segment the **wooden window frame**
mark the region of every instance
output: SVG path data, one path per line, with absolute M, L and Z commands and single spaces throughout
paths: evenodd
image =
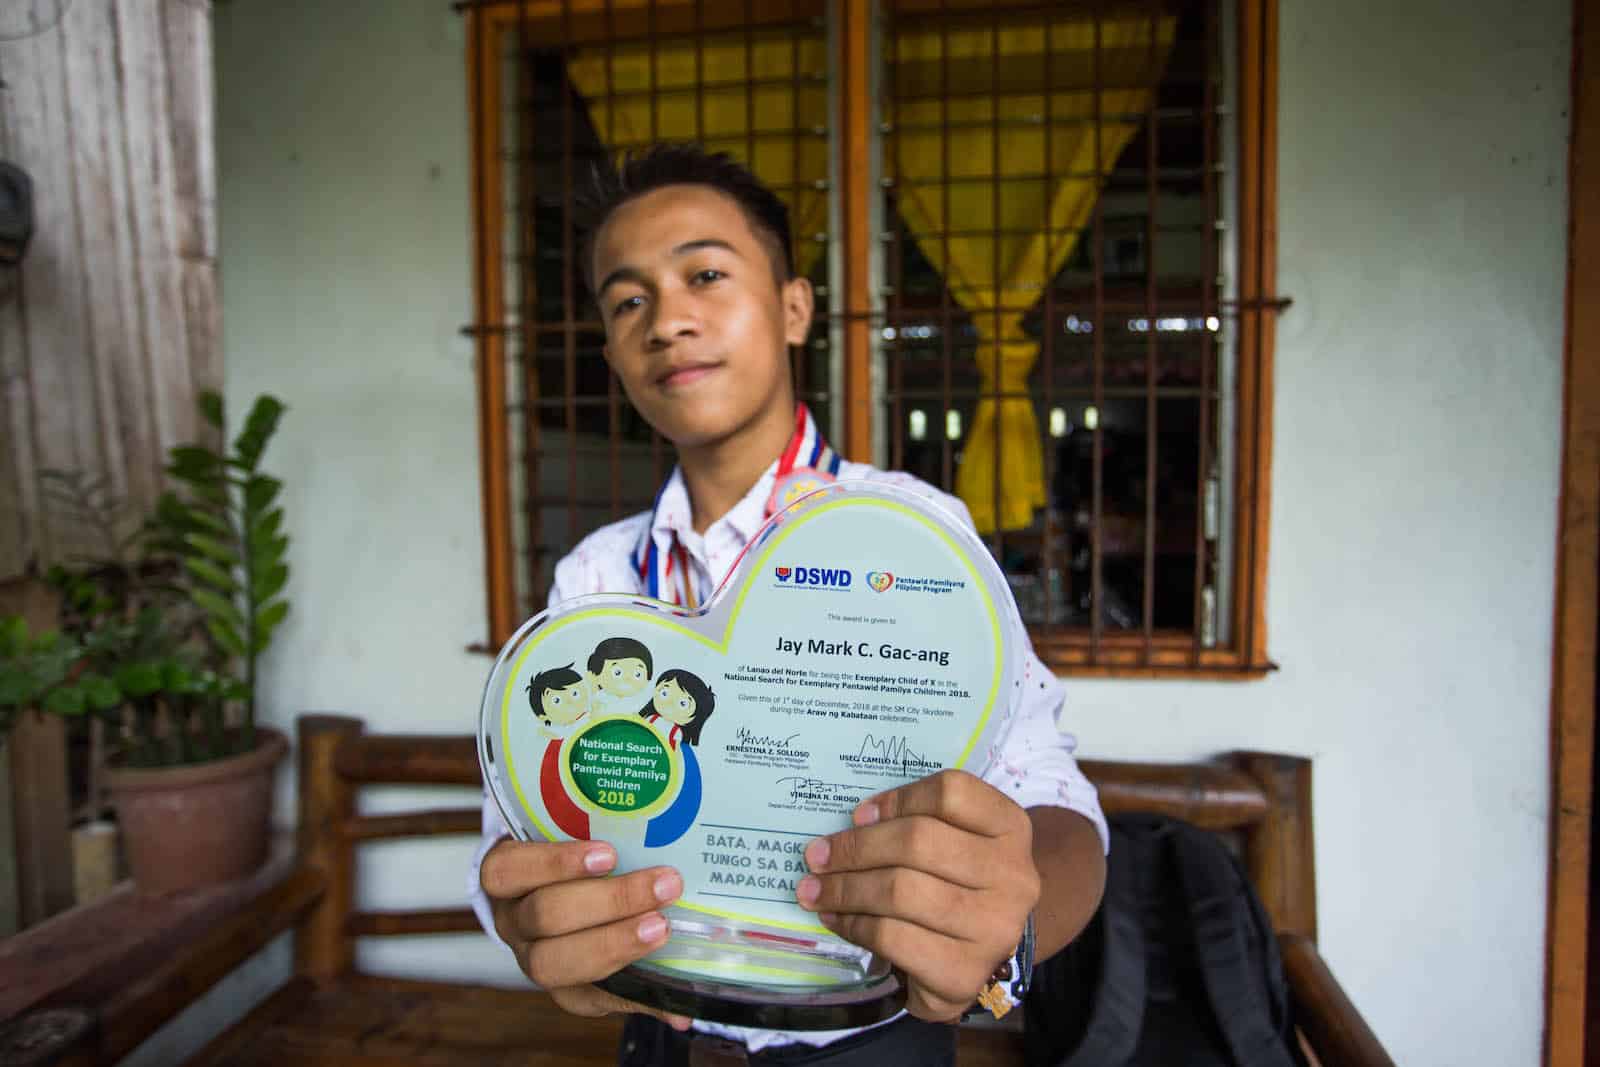
M 1596 1058 L 1587 1044 L 1597 1039 L 1590 1009 L 1591 944 L 1591 856 L 1595 779 L 1596 679 L 1600 642 L 1600 471 L 1600 153 L 1600 13 L 1576 0 L 1573 13 L 1568 191 L 1568 251 L 1566 280 L 1561 492 L 1557 522 L 1550 742 L 1549 849 L 1546 935 L 1543 1063 L 1552 1067 L 1577 1067 Z
M 1276 313 L 1287 304 L 1276 296 L 1277 0 L 1234 0 L 1236 20 L 1238 154 L 1236 220 L 1237 248 L 1235 417 L 1231 622 L 1226 640 L 1206 648 L 1192 635 L 1102 634 L 1093 648 L 1087 632 L 1034 633 L 1035 649 L 1047 665 L 1068 676 L 1258 678 L 1275 669 L 1267 654 L 1266 588 L 1271 489 L 1273 358 Z M 475 327 L 488 641 L 476 648 L 493 653 L 516 627 L 506 358 L 503 189 L 499 63 L 504 36 L 531 20 L 561 18 L 561 0 L 474 0 L 465 4 L 473 196 Z M 871 461 L 875 411 L 871 396 L 870 198 L 880 194 L 871 181 L 871 107 L 868 66 L 872 0 L 832 0 L 841 31 L 837 34 L 838 108 L 844 355 L 842 452 L 852 460 Z M 565 0 L 568 14 L 592 14 L 644 7 L 648 0 Z

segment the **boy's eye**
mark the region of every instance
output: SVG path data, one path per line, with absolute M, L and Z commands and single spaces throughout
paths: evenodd
M 622 670 L 619 668 L 613 668 L 613 676 L 618 678 L 622 677 Z
M 550 699 L 552 704 L 557 705 L 561 704 L 561 697 L 558 695 L 552 695 Z
M 693 281 L 704 284 L 716 281 L 726 277 L 725 273 L 716 269 L 708 268 L 696 272 L 693 276 Z
M 614 305 L 612 313 L 614 317 L 624 314 L 629 311 L 633 310 L 642 305 L 642 297 L 636 295 L 626 298 Z

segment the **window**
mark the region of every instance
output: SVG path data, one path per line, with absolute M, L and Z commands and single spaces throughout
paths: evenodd
M 788 0 L 529 0 L 470 4 L 482 447 L 492 646 L 543 604 L 553 563 L 592 528 L 649 506 L 672 452 L 629 407 L 601 358 L 602 332 L 575 261 L 571 194 L 589 168 L 613 153 L 664 139 L 694 139 L 744 159 L 790 206 L 797 264 L 820 294 L 811 340 L 793 355 L 797 389 L 846 455 L 908 470 L 963 497 L 1009 579 L 1042 657 L 1066 673 L 1253 675 L 1268 669 L 1263 621 L 1273 300 L 1275 10 L 1271 0 L 1110 0 L 1072 4 L 961 0 Z

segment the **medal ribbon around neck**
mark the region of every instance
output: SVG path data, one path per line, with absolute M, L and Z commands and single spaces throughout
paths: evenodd
M 806 404 L 797 405 L 795 431 L 778 461 L 772 490 L 765 504 L 763 519 L 767 518 L 802 496 L 836 480 L 843 458 L 827 443 Z M 654 535 L 661 498 L 667 486 L 665 482 L 657 494 L 650 521 L 633 553 L 632 561 L 644 585 L 644 593 L 653 599 L 666 600 L 691 611 L 698 610 L 698 599 L 694 593 L 687 552 L 673 532 L 670 550 L 661 552 Z M 675 569 L 680 580 L 672 581 Z

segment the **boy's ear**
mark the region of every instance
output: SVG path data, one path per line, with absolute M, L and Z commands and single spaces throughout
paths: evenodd
M 815 300 L 812 286 L 808 278 L 796 276 L 783 284 L 781 291 L 784 315 L 784 329 L 786 344 L 793 346 L 803 345 L 808 337 L 814 311 Z

